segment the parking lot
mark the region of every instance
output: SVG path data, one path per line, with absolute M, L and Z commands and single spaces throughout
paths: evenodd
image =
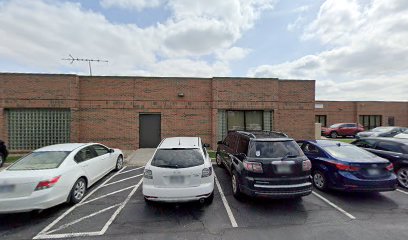
M 57 238 L 108 239 L 269 239 L 408 239 L 408 191 L 399 189 L 393 192 L 356 194 L 333 192 L 326 193 L 314 190 L 312 194 L 299 200 L 244 199 L 239 201 L 233 197 L 229 176 L 226 171 L 214 165 L 216 182 L 214 202 L 210 205 L 195 203 L 171 204 L 145 204 L 141 188 L 143 167 L 127 166 L 119 172 L 110 174 L 89 190 L 88 194 L 82 202 L 74 206 L 62 205 L 44 211 L 38 214 L 26 213 L 0 215 L 0 239 L 53 239 Z

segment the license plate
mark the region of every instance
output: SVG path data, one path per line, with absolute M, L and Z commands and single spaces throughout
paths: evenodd
M 284 174 L 291 173 L 292 171 L 291 166 L 289 165 L 276 165 L 276 169 L 277 173 Z
M 367 169 L 368 174 L 371 175 L 379 175 L 380 173 L 379 169 Z
M 184 176 L 170 176 L 169 182 L 172 184 L 183 184 L 185 180 Z
M 14 191 L 15 185 L 0 185 L 0 193 L 9 193 Z

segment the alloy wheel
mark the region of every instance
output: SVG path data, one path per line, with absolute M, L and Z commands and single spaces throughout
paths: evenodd
M 324 177 L 320 174 L 322 173 L 316 172 L 313 176 L 313 181 L 316 187 L 320 189 L 323 189 L 325 184 L 325 182 Z
M 235 175 L 232 175 L 232 187 L 233 193 L 236 193 L 237 191 L 237 184 Z
M 83 197 L 85 193 L 86 187 L 85 181 L 81 180 L 80 181 L 79 180 L 75 186 L 73 194 L 75 199 L 77 200 L 81 200 Z
M 219 155 L 217 153 L 216 158 L 216 162 L 218 166 L 221 166 L 222 163 Z
M 406 188 L 408 188 L 408 168 L 400 168 L 397 172 L 398 182 L 399 180 L 400 185 Z
M 116 169 L 119 170 L 123 167 L 123 157 L 121 156 L 119 156 L 117 160 Z

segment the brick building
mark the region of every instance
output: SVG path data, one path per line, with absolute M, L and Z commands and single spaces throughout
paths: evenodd
M 315 94 L 315 81 L 283 80 L 268 78 L 263 79 L 243 78 L 189 78 L 125 77 L 96 77 L 56 74 L 31 74 L 1 73 L 0 78 L 0 139 L 5 140 L 11 150 L 27 150 L 59 142 L 97 142 L 124 149 L 136 149 L 140 147 L 150 147 L 158 143 L 161 138 L 175 136 L 199 136 L 214 147 L 217 140 L 221 139 L 229 129 L 256 130 L 276 130 L 283 131 L 295 138 L 314 138 Z
M 379 126 L 395 126 L 408 127 L 408 102 L 392 102 L 370 101 L 316 101 L 315 108 L 315 121 L 322 123 L 322 126 L 329 126 L 335 123 L 349 122 L 350 123 L 361 123 L 367 130 Z

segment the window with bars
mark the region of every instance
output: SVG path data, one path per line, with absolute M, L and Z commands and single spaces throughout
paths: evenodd
M 322 128 L 323 127 L 324 127 L 328 126 L 326 125 L 327 121 L 327 116 L 325 115 L 315 115 L 315 123 L 321 123 Z
M 261 111 L 257 110 L 251 111 L 242 111 L 236 110 L 232 111 L 226 110 L 218 110 L 218 129 L 217 140 L 223 140 L 227 134 L 228 131 L 234 130 L 253 131 L 260 130 L 264 130 L 268 131 L 272 130 L 273 122 L 273 111 Z
M 7 112 L 8 136 L 9 140 L 9 148 L 13 150 L 33 150 L 45 146 L 60 143 L 65 143 L 70 141 L 70 133 L 71 115 L 69 109 L 8 109 Z
M 360 115 L 359 118 L 359 123 L 367 130 L 372 129 L 376 127 L 378 127 L 382 125 L 382 116 L 380 115 Z

